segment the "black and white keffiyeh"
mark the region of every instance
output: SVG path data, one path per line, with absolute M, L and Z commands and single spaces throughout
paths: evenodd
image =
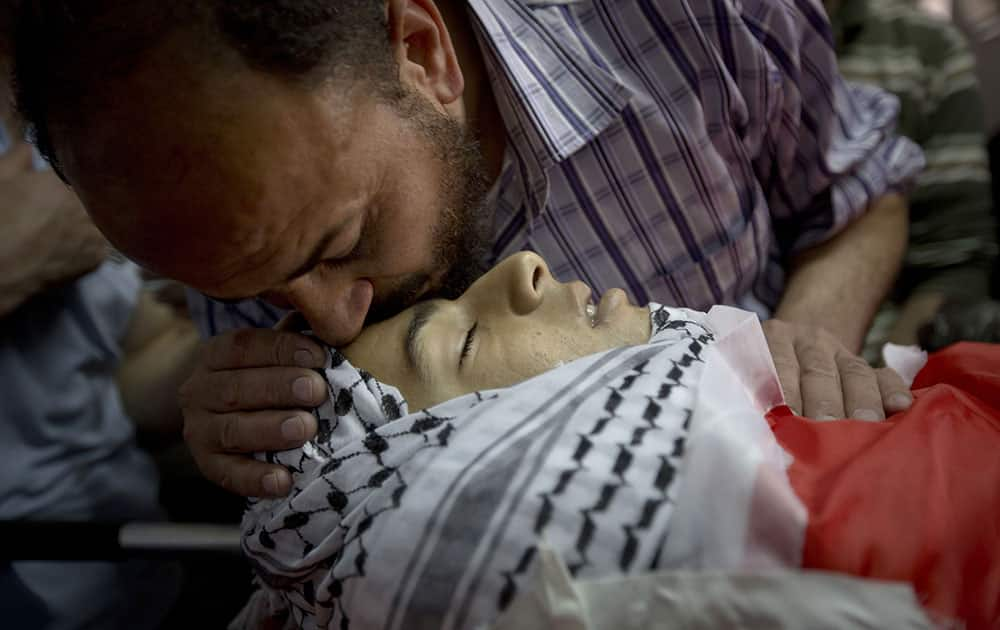
M 259 589 L 232 627 L 241 628 L 271 627 L 397 629 L 487 627 L 523 587 L 541 541 L 559 553 L 574 577 L 583 578 L 639 573 L 666 567 L 665 549 L 682 472 L 705 352 L 716 342 L 706 314 L 651 305 L 653 332 L 649 345 L 617 349 L 581 359 L 506 389 L 471 394 L 412 414 L 398 391 L 356 368 L 334 350 L 324 374 L 330 385 L 330 401 L 317 410 L 320 434 L 303 448 L 265 456 L 293 472 L 294 488 L 289 498 L 251 502 L 243 521 L 243 547 L 256 572 Z

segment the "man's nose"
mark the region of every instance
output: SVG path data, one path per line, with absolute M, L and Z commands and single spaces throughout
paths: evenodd
M 372 301 L 374 291 L 372 283 L 366 279 L 346 279 L 334 282 L 308 274 L 293 281 L 285 288 L 269 295 L 268 299 L 277 303 L 283 301 L 289 306 L 301 313 L 314 333 L 327 343 L 334 346 L 343 346 L 354 340 L 360 333 Z
M 549 270 L 544 260 L 539 256 L 531 252 L 520 252 L 504 262 L 505 279 L 508 284 L 512 311 L 519 315 L 524 315 L 532 312 L 540 306 L 543 300 L 546 285 L 551 279 Z

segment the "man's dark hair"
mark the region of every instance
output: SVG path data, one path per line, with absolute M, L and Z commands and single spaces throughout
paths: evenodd
M 338 75 L 351 80 L 363 76 L 377 81 L 389 79 L 393 66 L 383 0 L 22 0 L 15 17 L 13 82 L 17 107 L 39 152 L 59 171 L 50 131 L 54 116 L 65 122 L 65 117 L 93 114 L 77 111 L 86 96 L 100 89 L 103 82 L 128 75 L 156 45 L 173 32 L 194 34 L 205 49 L 194 52 L 208 60 L 224 48 L 235 50 L 248 66 L 308 87 Z

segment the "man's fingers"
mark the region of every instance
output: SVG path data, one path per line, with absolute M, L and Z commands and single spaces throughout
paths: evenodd
M 216 445 L 218 450 L 227 453 L 251 453 L 261 451 L 278 451 L 299 447 L 316 434 L 317 426 L 316 418 L 309 412 L 298 410 L 276 411 L 263 411 L 208 415 L 200 424 L 199 431 L 207 431 L 215 434 L 207 436 L 210 443 Z
M 877 379 L 885 411 L 887 416 L 908 409 L 913 401 L 912 395 L 909 388 L 898 373 L 889 368 L 883 368 L 876 371 Z
M 835 345 L 823 341 L 822 337 L 809 337 L 799 336 L 796 340 L 796 352 L 800 373 L 799 377 L 804 416 L 820 420 L 827 420 L 845 417 L 844 404 L 839 372 L 835 358 Z
M 286 367 L 261 368 L 207 372 L 189 380 L 181 390 L 181 405 L 183 409 L 204 410 L 220 413 L 269 409 L 313 408 L 323 403 L 328 394 L 325 382 L 315 371 L 305 369 Z
M 871 421 L 883 420 L 885 416 L 883 409 L 883 401 L 876 373 L 863 358 L 843 351 L 836 359 L 843 391 L 844 408 L 849 418 Z
M 230 332 L 210 340 L 206 349 L 205 363 L 208 370 L 225 370 L 260 367 L 281 366 L 311 368 L 321 368 L 325 363 L 325 352 L 319 344 L 307 337 L 290 331 L 263 329 L 243 329 Z
M 291 489 L 292 481 L 290 473 L 283 467 L 258 461 L 245 456 L 217 454 L 203 460 L 196 459 L 199 468 L 206 477 L 228 491 L 247 497 L 285 497 Z
M 796 415 L 802 413 L 802 402 L 799 379 L 799 365 L 796 356 L 793 338 L 787 333 L 790 329 L 787 325 L 773 320 L 764 323 L 764 329 L 768 344 L 786 403 Z

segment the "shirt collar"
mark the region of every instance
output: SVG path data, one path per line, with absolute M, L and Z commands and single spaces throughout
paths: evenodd
M 533 218 L 542 211 L 548 200 L 548 171 L 592 140 L 621 117 L 621 112 L 631 97 L 631 91 L 613 75 L 597 53 L 580 49 L 569 22 L 559 19 L 558 26 L 568 31 L 561 33 L 542 20 L 552 14 L 541 15 L 541 11 L 560 11 L 559 5 L 581 4 L 582 0 L 468 0 L 496 99 L 507 130 L 509 145 L 519 169 L 528 208 Z

